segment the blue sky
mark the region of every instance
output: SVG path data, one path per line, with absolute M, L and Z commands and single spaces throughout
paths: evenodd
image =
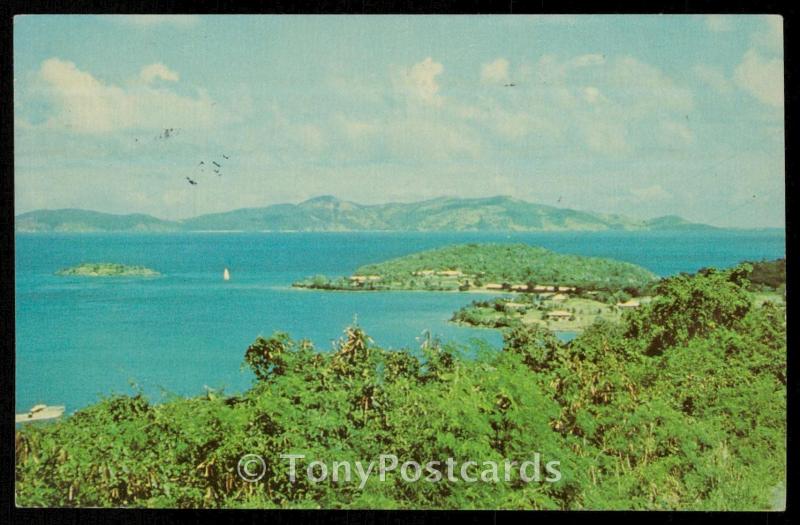
M 40 208 L 77 207 L 115 213 L 143 212 L 166 218 L 302 200 L 325 193 L 366 204 L 450 196 L 472 197 L 508 195 L 532 202 L 646 218 L 670 213 L 722 226 L 784 226 L 784 159 L 782 18 L 771 16 L 562 16 L 524 17 L 476 16 L 17 16 L 14 26 L 15 150 L 15 204 L 17 213 Z M 220 176 L 198 164 L 221 163 Z M 158 138 L 166 127 L 177 130 L 168 138 Z

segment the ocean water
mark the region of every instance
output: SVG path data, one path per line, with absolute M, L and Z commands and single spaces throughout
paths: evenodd
M 255 338 L 279 330 L 313 341 L 317 348 L 326 352 L 354 318 L 381 347 L 418 348 L 418 339 L 426 329 L 443 340 L 466 344 L 475 338 L 499 348 L 503 339 L 497 331 L 457 326 L 447 322 L 454 311 L 478 296 L 464 293 L 400 292 L 330 292 L 290 289 L 290 282 L 313 274 L 347 275 L 360 265 L 454 243 L 479 242 L 525 242 L 565 253 L 609 257 L 636 263 L 664 276 L 709 266 L 728 267 L 740 261 L 777 258 L 785 255 L 785 233 L 779 230 L 754 231 L 561 233 L 258 233 L 124 234 L 54 234 L 16 235 L 15 264 L 16 409 L 21 412 L 38 403 L 66 405 L 68 414 L 111 393 L 131 394 L 138 388 L 156 402 L 174 395 L 197 395 L 207 386 L 231 392 L 245 390 L 252 382 L 252 375 L 241 367 L 244 351 Z M 56 270 L 85 262 L 105 262 L 150 266 L 165 275 L 150 279 L 100 279 L 55 276 Z M 231 270 L 231 282 L 221 280 L 224 266 Z

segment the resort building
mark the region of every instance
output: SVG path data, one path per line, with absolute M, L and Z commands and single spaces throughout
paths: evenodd
M 548 312 L 547 315 L 548 320 L 558 321 L 563 320 L 567 320 L 574 316 L 573 314 L 567 311 L 563 310 L 553 310 L 555 311 Z
M 531 304 L 512 302 L 509 301 L 504 303 L 504 307 L 516 310 L 524 309 L 528 308 L 532 306 Z
M 353 275 L 348 279 L 355 282 L 362 283 L 370 281 L 376 281 L 381 279 L 381 276 L 377 275 Z
M 494 290 L 502 290 L 503 288 L 502 284 L 494 283 L 489 283 L 485 285 L 486 290 L 487 289 Z
M 616 306 L 621 309 L 633 309 L 637 308 L 641 305 L 640 304 L 639 300 L 635 299 L 631 299 L 623 303 L 618 303 Z

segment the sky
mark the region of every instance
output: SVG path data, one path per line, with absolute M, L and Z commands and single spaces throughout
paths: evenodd
M 757 15 L 713 16 L 295 16 L 35 15 L 14 18 L 15 213 L 44 208 L 81 208 L 113 213 L 145 213 L 167 219 L 330 196 L 365 204 L 415 201 L 445 196 L 470 198 L 504 195 L 536 203 L 645 219 L 672 213 L 693 221 L 731 227 L 784 227 L 784 118 L 782 17 Z

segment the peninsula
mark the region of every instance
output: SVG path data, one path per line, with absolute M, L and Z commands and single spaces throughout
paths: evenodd
M 657 280 L 657 276 L 644 268 L 630 263 L 602 258 L 561 254 L 539 247 L 522 244 L 464 244 L 450 246 L 412 254 L 379 263 L 362 266 L 349 276 L 330 278 L 320 274 L 292 284 L 296 287 L 336 290 L 354 290 L 496 291 L 556 293 L 575 293 L 584 290 L 613 290 L 643 287 Z

